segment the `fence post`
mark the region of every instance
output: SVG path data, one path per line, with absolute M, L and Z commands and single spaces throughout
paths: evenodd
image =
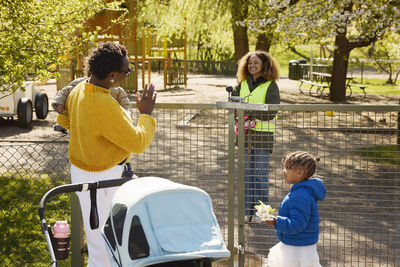
M 245 255 L 245 239 L 244 232 L 245 222 L 244 218 L 245 212 L 245 197 L 244 182 L 245 170 L 245 147 L 244 124 L 244 110 L 239 108 L 238 113 L 238 195 L 237 199 L 238 203 L 238 260 L 238 267 L 244 267 Z
M 76 193 L 71 193 L 71 222 L 71 266 L 77 267 L 81 266 L 82 267 L 84 266 L 84 257 L 82 253 L 83 243 L 83 226 L 80 205 L 79 200 Z
M 231 253 L 228 263 L 228 267 L 234 267 L 234 260 L 235 254 L 234 245 L 235 207 L 235 156 L 235 126 L 234 109 L 229 109 L 228 120 L 229 125 L 228 132 L 228 248 Z

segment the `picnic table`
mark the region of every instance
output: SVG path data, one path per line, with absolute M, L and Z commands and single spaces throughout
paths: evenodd
M 300 80 L 299 90 L 301 94 L 302 93 L 305 94 L 303 90 L 301 88 L 303 84 L 308 84 L 312 86 L 309 89 L 309 94 L 313 96 L 313 89 L 315 86 L 315 90 L 316 89 L 314 93 L 322 97 L 325 89 L 330 87 L 331 80 L 332 76 L 330 73 L 315 72 L 311 72 L 311 80 Z M 351 83 L 353 81 L 354 77 L 348 76 L 346 78 L 346 91 L 348 91 L 348 95 L 346 96 L 351 96 L 352 94 L 352 87 L 358 87 L 362 90 L 364 94 L 364 98 L 366 97 L 365 86 Z

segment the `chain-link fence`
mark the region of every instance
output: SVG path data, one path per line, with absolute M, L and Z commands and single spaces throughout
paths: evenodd
M 400 191 L 399 172 L 400 156 L 398 150 L 398 117 L 399 107 L 390 106 L 310 105 L 262 105 L 255 108 L 278 111 L 273 152 L 269 157 L 269 204 L 276 209 L 291 188 L 283 182 L 281 157 L 288 150 L 305 150 L 321 157 L 316 174 L 323 179 L 328 192 L 326 199 L 319 204 L 321 222 L 318 246 L 322 266 L 400 266 Z M 228 177 L 236 177 L 241 174 L 238 167 L 243 159 L 238 160 L 237 147 L 229 154 L 228 125 L 228 111 L 228 107 L 218 108 L 210 104 L 158 104 L 154 113 L 158 123 L 155 139 L 145 153 L 132 156 L 133 169 L 138 176 L 157 176 L 199 187 L 208 192 L 213 200 L 214 209 L 225 240 L 233 243 L 237 248 L 242 230 L 245 241 L 241 244 L 245 250 L 244 267 L 265 265 L 269 249 L 278 242 L 273 229 L 263 224 L 252 221 L 241 226 L 237 209 L 242 205 L 237 189 L 233 192 L 228 190 Z M 0 177 L 11 177 L 22 174 L 48 187 L 48 178 L 69 182 L 68 142 L 36 142 L 32 143 L 0 143 Z M 234 201 L 234 224 L 228 229 L 228 192 Z M 45 242 L 41 238 L 28 236 L 24 242 Z M 235 168 L 229 168 L 229 158 L 234 160 Z M 38 194 L 37 205 L 42 195 Z M 228 237 L 228 230 L 234 234 Z M 235 255 L 238 250 L 232 249 Z
M 18 174 L 22 176 L 45 178 L 50 177 L 61 179 L 67 182 L 70 180 L 69 173 L 68 148 L 68 141 L 35 141 L 33 144 L 26 141 L 22 142 L 14 141 L 15 142 L 0 143 L 0 176 L 5 174 L 12 175 Z

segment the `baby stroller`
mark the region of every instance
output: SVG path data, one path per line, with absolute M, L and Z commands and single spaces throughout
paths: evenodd
M 108 180 L 92 183 L 63 185 L 52 189 L 43 196 L 39 206 L 39 213 L 43 232 L 46 239 L 53 267 L 58 265 L 57 260 L 68 258 L 68 249 L 61 255 L 54 247 L 56 243 L 52 235 L 51 227 L 47 225 L 45 218 L 45 207 L 50 198 L 58 194 L 98 189 L 116 186 L 121 186 L 114 195 L 110 215 L 101 230 L 106 243 L 112 266 L 125 267 L 210 267 L 213 261 L 229 257 L 230 253 L 227 249 L 223 241 L 218 223 L 212 209 L 211 199 L 206 192 L 198 188 L 175 183 L 163 178 L 151 177 L 146 177 L 135 179 L 118 179 Z M 96 207 L 92 207 L 90 223 L 96 226 Z
M 132 180 L 122 185 L 116 192 L 113 198 L 110 216 L 102 228 L 103 236 L 108 246 L 108 251 L 112 261 L 112 266 L 119 267 L 123 266 L 136 267 L 152 266 L 157 267 L 206 267 L 211 266 L 211 262 L 229 257 L 230 253 L 227 249 L 221 235 L 219 225 L 213 212 L 211 199 L 206 192 L 198 188 L 172 182 L 166 179 L 155 177 L 146 177 Z

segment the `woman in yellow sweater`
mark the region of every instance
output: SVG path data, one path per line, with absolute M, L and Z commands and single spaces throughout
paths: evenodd
M 66 112 L 57 116 L 57 123 L 70 131 L 69 158 L 71 165 L 71 183 L 81 183 L 90 182 L 121 177 L 124 162 L 128 159 L 131 153 L 143 153 L 150 144 L 154 136 L 156 125 L 156 121 L 151 115 L 154 108 L 156 96 L 153 85 L 145 86 L 141 94 L 137 94 L 136 100 L 140 116 L 136 128 L 129 115 L 110 94 L 110 88 L 116 86 L 130 74 L 129 62 L 125 46 L 108 42 L 98 46 L 87 58 L 87 64 L 88 72 L 92 74 L 87 80 L 83 81 L 72 90 L 66 102 L 65 108 Z M 81 206 L 89 255 L 88 266 L 93 267 L 97 266 L 106 267 L 110 265 L 105 246 L 100 229 L 91 230 L 89 221 L 90 207 L 90 196 L 89 192 L 78 193 Z M 110 211 L 111 201 L 116 188 L 97 190 L 97 201 L 99 220 L 99 226 L 103 225 Z

